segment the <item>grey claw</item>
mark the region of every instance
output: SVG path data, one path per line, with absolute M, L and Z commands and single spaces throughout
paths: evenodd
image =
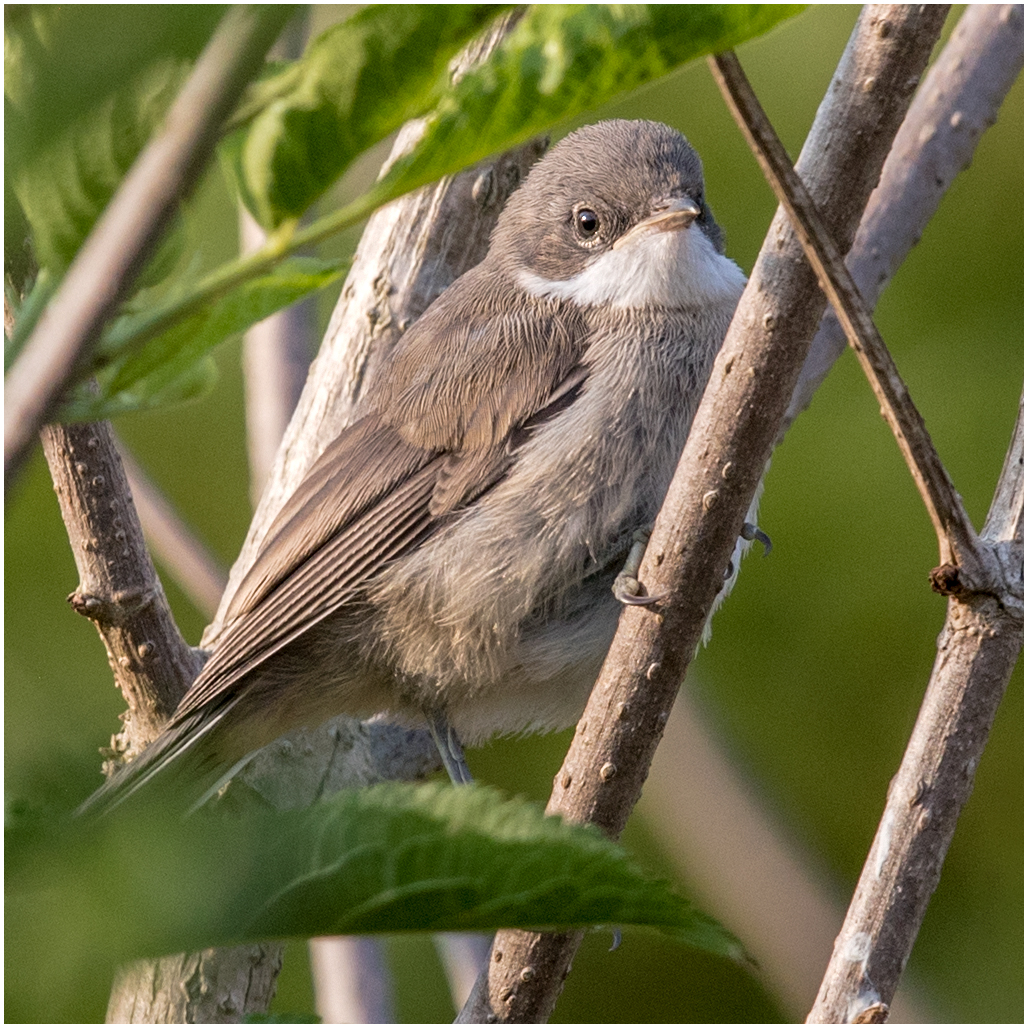
M 474 780 L 467 766 L 462 746 L 456 733 L 450 725 L 444 714 L 428 715 L 428 727 L 435 743 L 444 767 L 454 785 L 472 784 Z
M 758 541 L 763 545 L 765 558 L 772 551 L 772 544 L 769 536 L 765 533 L 756 525 L 747 522 L 742 526 L 741 537 L 749 541 Z
M 640 606 L 652 605 L 666 599 L 667 594 L 663 593 L 651 596 L 637 596 L 623 595 L 615 592 L 615 596 L 622 604 Z

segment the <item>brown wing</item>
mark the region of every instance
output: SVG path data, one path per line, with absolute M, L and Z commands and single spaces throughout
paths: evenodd
M 505 475 L 530 427 L 565 408 L 581 387 L 586 372 L 577 362 L 586 345 L 586 331 L 572 313 L 542 302 L 530 311 L 534 330 L 529 332 L 524 308 L 517 313 L 493 309 L 479 299 L 472 272 L 453 286 L 404 337 L 381 388 L 369 394 L 367 408 L 375 411 L 339 435 L 317 460 L 273 524 L 265 544 L 229 607 L 228 624 L 213 655 L 175 713 L 176 722 L 226 695 L 234 683 L 300 635 L 356 598 L 365 584 L 386 563 L 402 556 L 434 530 L 446 515 L 472 501 Z
M 341 527 L 227 627 L 210 660 L 175 712 L 176 721 L 216 699 L 250 671 L 358 595 L 363 585 L 383 564 L 403 554 L 431 531 L 435 521 L 428 509 L 437 474 L 438 456 L 414 473 L 356 519 Z
M 439 454 L 408 444 L 376 415 L 370 415 L 348 428 L 333 440 L 311 468 L 275 519 L 253 565 L 240 584 L 226 614 L 226 623 L 232 623 L 251 610 L 274 588 L 344 527 L 356 524 L 400 484 L 429 465 Z M 369 537 L 363 542 L 372 547 L 377 540 Z

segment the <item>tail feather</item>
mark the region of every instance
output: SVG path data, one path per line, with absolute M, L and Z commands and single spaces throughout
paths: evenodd
M 159 776 L 168 789 L 188 789 L 193 799 L 202 792 L 207 796 L 204 786 L 213 773 L 224 769 L 212 764 L 202 744 L 210 733 L 236 705 L 241 697 L 237 694 L 214 710 L 201 709 L 179 720 L 172 720 L 157 739 L 132 761 L 119 769 L 77 809 L 76 816 L 105 814 L 118 807 Z

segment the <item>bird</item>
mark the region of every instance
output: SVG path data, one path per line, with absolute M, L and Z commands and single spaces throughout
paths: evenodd
M 614 633 L 626 594 L 617 578 L 640 530 L 652 524 L 663 501 L 711 369 L 747 279 L 725 252 L 724 237 L 706 200 L 701 159 L 680 132 L 656 121 L 608 120 L 569 133 L 533 166 L 496 221 L 486 258 L 450 285 L 402 336 L 386 368 L 368 386 L 359 418 L 329 443 L 280 512 L 227 610 L 224 629 L 208 661 L 157 739 L 86 802 L 85 808 L 110 806 L 174 767 L 197 782 L 213 779 L 286 731 L 343 714 L 430 728 L 453 781 L 469 779 L 462 748 L 494 737 L 562 729 L 578 721 Z

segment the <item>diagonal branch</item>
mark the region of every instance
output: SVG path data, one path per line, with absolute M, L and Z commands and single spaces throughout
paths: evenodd
M 824 306 L 814 278 L 781 211 L 773 223 L 713 371 L 639 573 L 650 594 L 667 593 L 675 599 L 654 609 L 627 609 L 553 790 L 548 809 L 572 820 L 597 823 L 610 835 L 619 835 L 642 788 L 652 756 L 718 590 Z M 821 208 L 831 214 L 830 226 L 847 248 L 945 17 L 946 7 L 865 7 L 806 143 L 799 166 Z M 498 1020 L 510 1023 L 545 1020 L 553 1007 L 581 937 L 578 933 L 549 936 L 501 931 L 494 944 L 492 959 L 459 1019 L 471 1023 Z
M 41 425 L 47 420 L 82 358 L 129 289 L 184 195 L 188 192 L 212 155 L 218 131 L 246 86 L 261 67 L 265 53 L 293 12 L 287 7 L 249 5 L 230 9 L 205 49 L 169 111 L 163 130 L 148 143 L 77 255 L 58 292 L 27 341 L 4 386 L 5 493 Z
M 790 1017 L 799 1018 L 816 996 L 844 911 L 825 896 L 818 897 L 816 883 L 806 878 L 794 852 L 795 840 L 777 840 L 778 826 L 752 799 L 725 759 L 718 756 L 716 739 L 704 737 L 702 719 L 690 713 L 689 696 L 678 697 L 662 744 L 641 801 L 649 828 L 665 838 L 706 909 L 742 938 Z M 970 5 L 927 72 L 893 145 L 846 262 L 867 303 L 875 304 L 919 239 L 957 175 L 968 165 L 984 132 L 993 124 L 1024 63 L 1023 9 L 1021 5 Z M 839 323 L 829 309 L 812 344 L 778 440 L 802 411 L 848 344 Z M 910 992 L 904 999 L 901 987 L 893 999 L 890 1016 L 901 1023 L 925 1022 L 924 998 Z M 1023 482 L 1013 482 L 1014 496 L 1023 495 Z M 992 538 L 987 524 L 981 539 Z M 1014 517 L 1023 515 L 1023 502 Z
M 940 563 L 960 565 L 964 588 L 983 588 L 987 583 L 978 555 L 977 536 L 953 484 L 934 447 L 926 427 L 873 320 L 870 311 L 845 264 L 844 259 L 756 97 L 734 53 L 727 52 L 709 58 L 714 77 L 783 208 L 788 212 L 793 228 L 873 388 L 929 512 L 939 539 Z
M 920 713 L 899 770 L 891 785 L 885 811 L 809 1021 L 817 1023 L 884 1022 L 940 873 L 960 812 L 968 799 L 995 714 L 1023 642 L 1023 403 L 988 522 L 994 538 L 979 540 L 862 299 L 819 216 L 732 54 L 712 58 L 716 80 L 795 228 L 875 391 L 939 532 L 942 560 L 961 564 L 946 573 L 952 598 L 937 658 Z M 939 572 L 932 582 L 939 589 Z
M 890 784 L 885 810 L 807 1023 L 885 1022 L 896 987 L 911 952 L 964 804 L 968 801 L 995 716 L 1023 644 L 1023 559 L 1024 555 L 1023 480 L 1023 395 L 1015 429 L 987 522 L 982 544 L 991 546 L 1007 582 L 1002 598 L 982 593 L 950 598 L 936 659 L 916 723 L 898 771 Z
M 871 198 L 846 263 L 868 304 L 873 307 L 925 230 L 957 175 L 969 165 L 982 135 L 995 122 L 1002 103 L 1022 72 L 1024 51 L 1024 10 L 1021 4 L 968 5 L 942 51 L 925 76 L 884 167 L 880 181 Z M 845 334 L 829 309 L 811 347 L 779 437 L 805 408 L 837 359 L 848 348 Z
M 48 425 L 42 431 L 43 445 L 79 575 L 79 584 L 68 599 L 75 611 L 93 620 L 106 649 L 115 681 L 127 704 L 122 732 L 111 741 L 114 752 L 130 759 L 154 739 L 201 668 L 203 659 L 182 640 L 143 540 L 143 533 L 109 421 L 69 425 Z
M 198 610 L 207 617 L 212 617 L 227 582 L 227 573 L 218 560 L 181 517 L 168 499 L 137 462 L 122 440 L 115 435 L 114 440 L 117 445 L 146 540 L 157 559 Z

